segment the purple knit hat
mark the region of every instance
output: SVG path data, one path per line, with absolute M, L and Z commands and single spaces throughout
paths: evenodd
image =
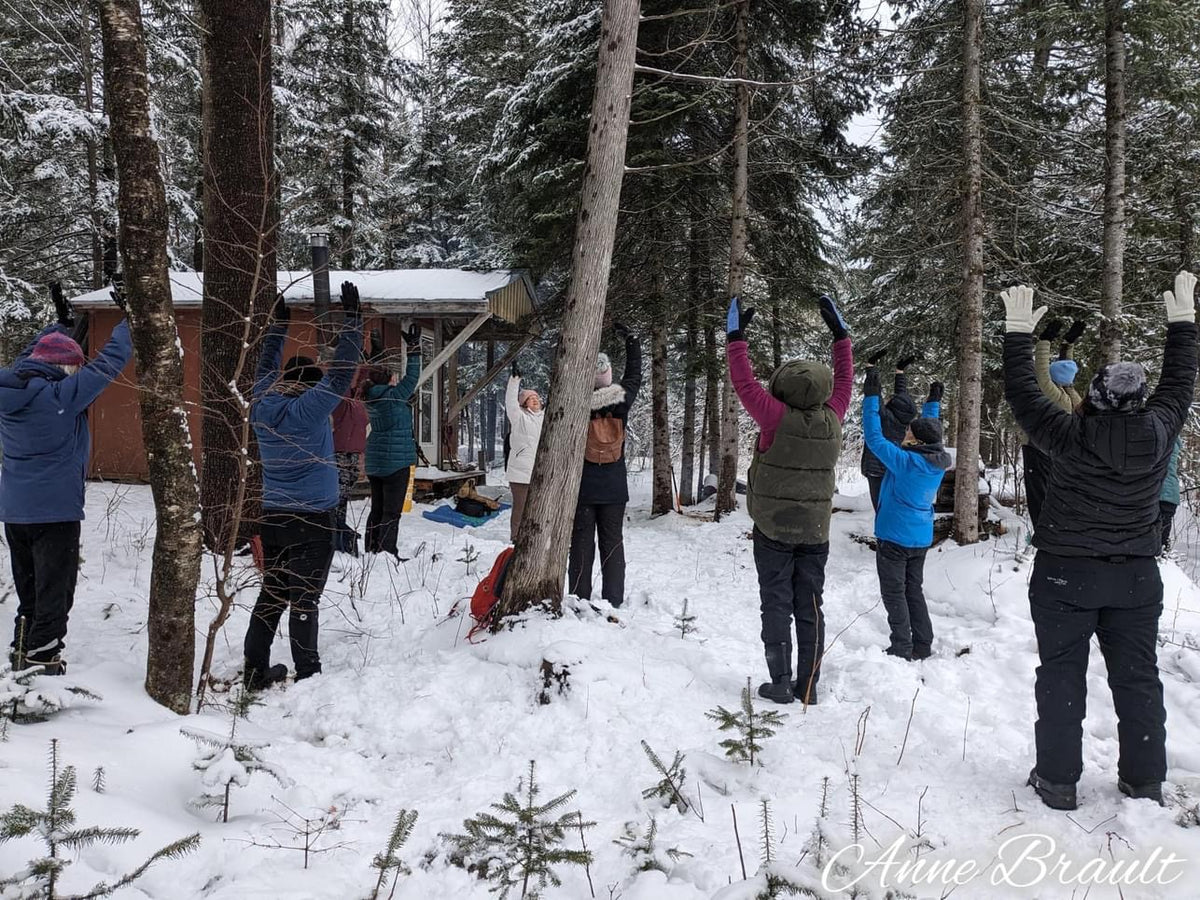
M 32 361 L 55 365 L 70 366 L 82 366 L 86 364 L 86 359 L 78 343 L 68 336 L 59 332 L 51 332 L 42 336 L 37 342 L 29 358 Z

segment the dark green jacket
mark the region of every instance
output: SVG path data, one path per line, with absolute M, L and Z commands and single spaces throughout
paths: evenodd
M 421 369 L 421 358 L 419 352 L 408 355 L 405 377 L 394 386 L 368 384 L 364 392 L 370 428 L 366 444 L 365 471 L 368 476 L 385 477 L 416 464 L 417 458 L 413 432 L 413 420 L 409 401 L 414 394 Z
M 821 544 L 828 541 L 835 483 L 835 467 L 841 450 L 842 430 L 839 416 L 827 403 L 833 390 L 833 375 L 829 367 L 815 362 L 795 360 L 784 364 L 770 379 L 769 392 L 788 406 L 768 448 L 760 451 L 758 443 L 749 472 L 748 509 L 757 528 L 770 539 L 785 544 Z

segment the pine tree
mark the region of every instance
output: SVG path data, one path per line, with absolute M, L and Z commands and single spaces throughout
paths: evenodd
M 726 756 L 735 761 L 746 762 L 752 766 L 756 764 L 763 748 L 762 743 L 773 736 L 786 719 L 786 715 L 774 710 L 760 711 L 755 708 L 749 678 L 741 694 L 741 707 L 739 712 L 732 712 L 720 706 L 705 714 L 708 718 L 718 723 L 718 729 L 723 732 L 730 731 L 736 732 L 739 736 L 725 739 L 720 744 L 725 750 Z
M 200 841 L 200 834 L 194 834 L 161 848 L 136 869 L 122 876 L 111 884 L 100 882 L 85 893 L 66 895 L 59 892 L 58 883 L 70 860 L 63 857 L 64 851 L 79 852 L 96 844 L 122 844 L 136 839 L 141 833 L 138 829 L 123 827 L 92 827 L 76 828 L 76 815 L 71 806 L 76 790 L 76 772 L 73 766 L 60 767 L 58 740 L 51 740 L 49 761 L 50 784 L 45 810 L 37 810 L 18 804 L 0 814 L 0 843 L 30 836 L 39 837 L 46 848 L 46 854 L 30 861 L 25 868 L 11 875 L 0 878 L 0 896 L 48 900 L 85 900 L 109 896 L 140 878 L 155 862 L 165 859 L 177 859 L 196 849 Z
M 594 827 L 594 822 L 584 821 L 580 812 L 559 812 L 575 796 L 576 790 L 568 791 L 544 803 L 537 802 L 541 790 L 535 778 L 535 762 L 530 760 L 528 775 L 517 785 L 517 793 L 505 793 L 501 802 L 492 804 L 493 812 L 484 812 L 464 821 L 464 834 L 441 836 L 451 844 L 450 861 L 493 883 L 491 890 L 505 900 L 514 890 L 522 900 L 537 900 L 548 886 L 562 886 L 556 867 L 565 865 L 586 866 L 592 861 L 591 851 L 569 849 L 563 846 L 568 833 Z
M 400 875 L 409 874 L 409 868 L 397 854 L 411 835 L 418 817 L 417 810 L 400 809 L 384 850 L 373 858 L 371 866 L 379 871 L 378 878 L 370 896 L 370 900 L 378 900 L 383 889 L 387 887 L 389 878 L 399 879 Z
M 662 776 L 660 781 L 642 792 L 643 799 L 658 799 L 664 807 L 675 807 L 680 814 L 686 814 L 691 804 L 684 798 L 682 792 L 686 778 L 686 771 L 683 767 L 684 755 L 681 751 L 676 750 L 671 764 L 667 767 L 646 741 L 642 739 L 641 746 L 654 769 Z
M 63 676 L 42 676 L 45 667 L 34 665 L 17 670 L 10 663 L 0 668 L 0 719 L 22 722 L 43 721 L 46 717 L 75 705 L 73 698 L 81 698 L 97 702 L 103 699 L 100 695 L 84 687 L 65 681 Z

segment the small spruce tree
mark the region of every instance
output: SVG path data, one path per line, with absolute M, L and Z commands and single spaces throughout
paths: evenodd
M 70 806 L 76 791 L 76 772 L 73 766 L 60 767 L 57 740 L 51 740 L 49 761 L 50 786 L 45 810 L 37 810 L 18 804 L 0 814 L 0 843 L 29 836 L 39 836 L 47 849 L 46 855 L 31 860 L 25 868 L 0 879 L 0 896 L 35 900 L 85 900 L 107 897 L 138 879 L 158 860 L 179 858 L 195 849 L 201 840 L 199 834 L 193 834 L 158 850 L 140 866 L 111 884 L 102 881 L 83 894 L 63 894 L 59 892 L 59 882 L 70 860 L 63 857 L 66 851 L 77 852 L 98 843 L 119 844 L 133 840 L 140 835 L 139 829 L 93 827 L 75 828 L 76 814 Z
M 263 749 L 270 745 L 268 741 L 244 738 L 237 735 L 238 720 L 245 717 L 255 701 L 249 692 L 243 691 L 234 700 L 230 727 L 228 735 L 219 734 L 196 726 L 182 726 L 180 732 L 197 743 L 201 755 L 192 766 L 202 774 L 202 784 L 210 790 L 193 799 L 192 805 L 198 808 L 219 807 L 221 823 L 228 823 L 231 790 L 234 785 L 246 787 L 254 773 L 262 772 L 271 776 L 282 786 L 287 787 L 292 782 L 280 768 L 264 760 L 261 755 Z
M 657 842 L 657 823 L 654 817 L 650 816 L 647 826 L 640 833 L 635 822 L 626 822 L 622 835 L 613 841 L 621 847 L 624 854 L 632 858 L 637 872 L 659 871 L 669 875 L 670 867 L 659 854 Z M 672 848 L 664 851 L 666 858 L 672 863 L 693 855 L 677 848 Z
M 44 668 L 39 665 L 29 665 L 16 670 L 11 663 L 0 669 L 0 717 L 18 722 L 37 722 L 74 705 L 75 697 L 100 702 L 101 696 L 83 687 L 63 680 L 62 676 L 49 677 L 43 675 Z
M 775 846 L 774 825 L 768 799 L 761 799 L 759 819 L 760 853 L 760 868 L 757 876 L 764 887 L 756 894 L 755 900 L 773 900 L 785 896 L 817 896 L 814 892 L 799 884 L 786 872 L 781 870 L 776 855 Z
M 694 614 L 689 614 L 689 603 L 688 598 L 684 597 L 681 613 L 675 617 L 675 627 L 680 633 L 681 639 L 685 639 L 687 635 L 693 633 L 697 630 L 694 624 L 696 617 Z
M 561 881 L 554 867 L 564 865 L 588 866 L 592 860 L 591 851 L 569 849 L 563 846 L 568 830 L 572 832 L 595 826 L 594 822 L 584 821 L 580 812 L 559 813 L 576 794 L 574 789 L 543 803 L 537 801 L 541 790 L 535 778 L 535 762 L 530 760 L 528 776 L 518 783 L 517 793 L 524 795 L 519 800 L 515 793 L 505 793 L 501 802 L 492 804 L 494 812 L 481 812 L 475 817 L 464 821 L 464 834 L 441 836 L 451 844 L 450 861 L 493 883 L 490 890 L 504 900 L 515 891 L 522 900 L 538 900 L 547 886 L 561 886 Z
M 408 867 L 397 854 L 411 835 L 418 817 L 418 812 L 401 809 L 396 819 L 384 850 L 373 858 L 371 866 L 379 871 L 378 879 L 368 900 L 378 900 L 383 889 L 387 887 L 390 877 L 398 880 L 400 876 L 410 873 Z
M 749 678 L 741 695 L 741 708 L 739 712 L 731 712 L 720 706 L 705 715 L 717 723 L 720 731 L 734 731 L 740 736 L 728 738 L 719 744 L 725 749 L 726 756 L 735 761 L 743 761 L 755 766 L 762 749 L 762 743 L 774 735 L 787 717 L 775 710 L 760 711 L 755 708 Z
M 644 739 L 640 743 L 653 768 L 663 777 L 654 785 L 642 791 L 643 799 L 658 799 L 666 809 L 674 806 L 680 814 L 686 814 L 691 805 L 684 797 L 682 793 L 687 771 L 683 768 L 684 754 L 677 750 L 670 766 L 666 766 Z

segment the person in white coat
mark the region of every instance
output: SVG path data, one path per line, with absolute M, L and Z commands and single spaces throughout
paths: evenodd
M 542 427 L 544 414 L 540 398 L 535 390 L 520 390 L 521 376 L 515 362 L 506 390 L 505 409 L 510 425 L 509 450 L 506 473 L 513 498 L 510 537 L 515 541 L 527 498 L 529 485 Z

